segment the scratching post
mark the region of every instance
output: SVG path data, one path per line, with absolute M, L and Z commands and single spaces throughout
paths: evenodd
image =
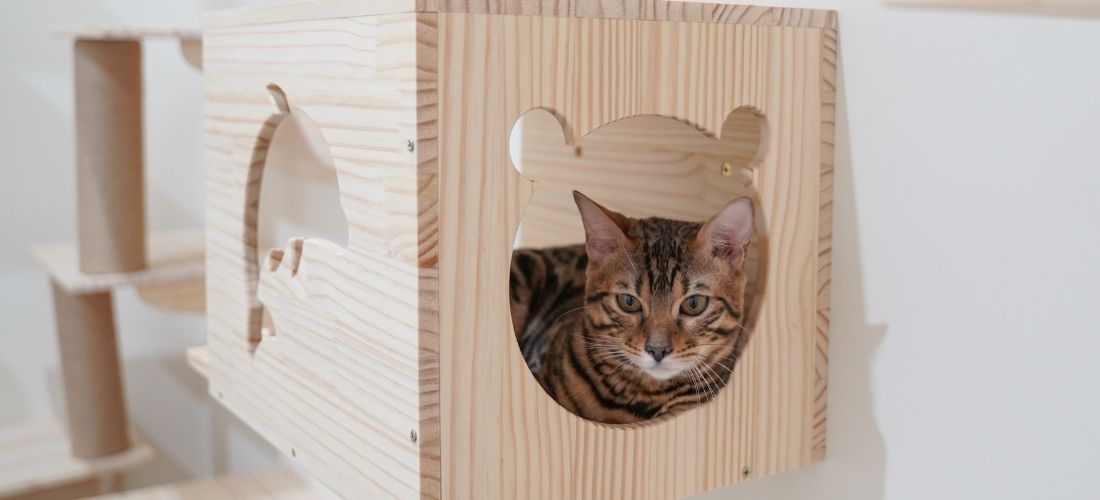
M 78 234 L 81 271 L 90 273 L 134 271 L 145 267 L 145 227 L 143 181 L 142 98 L 141 47 L 138 41 L 76 40 L 74 50 L 74 68 L 76 87 L 76 118 L 78 201 Z
M 61 358 L 61 365 L 72 451 L 74 457 L 91 458 L 117 453 L 129 447 L 128 427 L 122 388 L 121 374 L 115 332 L 110 292 L 83 294 L 71 294 L 53 282 L 53 294 Z

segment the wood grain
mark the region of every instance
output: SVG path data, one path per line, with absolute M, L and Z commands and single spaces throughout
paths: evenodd
M 84 273 L 79 270 L 76 246 L 70 242 L 33 246 L 30 252 L 35 261 L 45 269 L 52 279 L 68 292 L 74 294 L 99 292 L 127 286 L 162 285 L 185 282 L 202 281 L 204 274 L 204 261 L 205 239 L 202 230 L 196 229 L 151 232 L 147 238 L 147 266 L 139 271 L 112 273 Z
M 434 166 L 428 146 L 417 138 L 427 109 L 418 89 L 434 78 L 416 66 L 425 20 L 410 14 L 280 22 L 228 27 L 209 26 L 204 35 L 205 128 L 206 132 L 209 389 L 216 398 L 286 454 L 340 494 L 350 497 L 413 497 L 429 490 L 439 471 L 422 471 L 422 464 L 438 462 L 438 451 L 431 451 L 437 411 L 428 379 L 435 380 L 434 269 L 419 264 L 435 258 L 421 228 L 434 223 Z M 319 129 L 336 169 L 342 209 L 349 223 L 346 247 L 307 234 L 270 254 L 268 263 L 257 262 L 257 217 L 267 153 L 287 112 L 306 114 Z M 286 103 L 272 106 L 268 84 L 278 85 Z M 272 317 L 274 329 L 260 331 L 261 310 Z
M 232 500 L 308 500 L 328 498 L 310 488 L 308 483 L 290 469 L 275 469 L 250 473 L 221 476 L 134 490 L 123 493 L 98 496 L 93 498 L 100 500 L 213 500 L 217 499 Z
M 133 446 L 121 453 L 94 459 L 81 459 L 71 456 L 69 440 L 62 424 L 50 419 L 12 423 L 0 428 L 0 499 L 18 498 L 38 492 L 48 499 L 48 491 L 73 484 L 96 480 L 100 476 L 117 473 L 149 462 L 156 458 L 156 452 L 150 445 L 136 435 L 132 435 Z
M 686 12 L 722 12 L 710 22 L 660 22 L 673 6 L 651 2 L 585 2 L 538 6 L 513 1 L 483 6 L 460 3 L 331 1 L 232 11 L 208 17 L 205 45 L 209 379 L 211 395 L 342 496 L 449 498 L 675 498 L 805 465 L 823 454 L 831 169 L 832 86 L 835 37 L 832 12 L 740 7 L 675 6 Z M 633 427 L 613 427 L 582 421 L 549 399 L 528 372 L 513 339 L 507 307 L 507 262 L 524 207 L 531 208 L 531 238 L 577 238 L 552 223 L 565 216 L 564 205 L 533 199 L 534 184 L 509 167 L 508 135 L 519 116 L 537 107 L 552 112 L 561 148 L 542 151 L 545 168 L 527 173 L 546 182 L 547 193 L 581 180 L 634 208 L 694 217 L 733 193 L 756 193 L 761 219 L 759 312 L 753 340 L 730 387 L 712 404 L 672 419 Z M 316 123 L 333 158 L 349 233 L 346 247 L 305 234 L 257 261 L 256 226 L 266 156 L 275 132 L 287 113 L 305 113 Z M 673 172 L 662 177 L 655 157 L 615 174 L 606 170 L 631 159 L 631 139 L 687 159 L 668 161 Z M 601 136 L 609 146 L 606 158 L 585 157 L 557 171 L 547 163 L 578 144 L 598 153 Z M 653 114 L 681 121 L 676 133 L 646 134 Z M 620 190 L 645 190 L 653 203 L 641 204 L 611 188 L 616 174 Z M 501 7 L 504 13 L 557 13 L 560 17 L 457 13 Z M 716 175 L 713 163 L 722 157 L 737 163 L 731 178 Z M 266 87 L 274 82 L 285 92 L 285 104 L 272 106 Z M 746 132 L 758 114 L 764 118 L 759 135 Z M 262 313 L 272 316 L 273 328 L 261 330 Z
M 115 327 L 111 292 L 100 292 L 88 294 L 70 294 L 54 283 L 52 289 L 66 411 L 72 454 L 80 458 L 94 458 L 118 453 L 131 446 Z
M 676 498 L 744 480 L 743 468 L 752 479 L 809 464 L 817 457 L 812 431 L 825 393 L 815 394 L 815 362 L 819 288 L 818 257 L 823 250 L 819 232 L 822 215 L 823 43 L 822 30 L 715 24 L 439 14 L 440 105 L 440 284 L 442 443 L 444 496 L 459 498 Z M 584 421 L 555 405 L 534 382 L 514 344 L 507 311 L 507 257 L 531 184 L 508 167 L 507 139 L 512 125 L 527 109 L 548 108 L 562 122 L 567 145 L 616 120 L 650 114 L 674 117 L 717 137 L 731 111 L 745 107 L 760 112 L 768 123 L 766 148 L 753 180 L 767 228 L 767 281 L 754 337 L 730 387 L 712 404 L 666 421 L 631 427 L 610 427 Z M 638 178 L 630 188 L 654 184 Z M 590 183 L 604 182 L 593 168 Z
M 632 20 L 677 21 L 772 26 L 815 27 L 836 27 L 835 11 L 827 10 L 656 0 L 558 0 L 551 2 L 536 0 L 376 0 L 372 1 L 352 0 L 333 0 L 322 2 L 310 0 L 296 0 L 263 7 L 245 7 L 214 12 L 205 17 L 205 26 L 212 27 L 285 22 L 295 20 L 316 20 L 414 12 L 425 13 L 463 13 Z
M 78 39 L 73 45 L 75 95 L 77 200 L 79 263 L 80 271 L 88 273 L 113 273 L 140 270 L 146 266 L 143 130 L 143 84 L 141 43 L 133 40 L 94 40 Z

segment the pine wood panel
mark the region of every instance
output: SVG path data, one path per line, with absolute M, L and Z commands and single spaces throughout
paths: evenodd
M 816 336 L 820 281 L 819 258 L 829 249 L 819 229 L 830 208 L 822 203 L 823 144 L 831 141 L 824 124 L 825 49 L 821 30 L 715 24 L 439 14 L 440 295 L 441 431 L 444 496 L 459 498 L 674 498 L 808 464 L 820 456 L 814 441 L 814 423 L 824 417 L 824 391 L 814 373 L 824 373 L 825 358 L 814 357 L 823 340 Z M 756 330 L 731 386 L 712 404 L 667 421 L 626 428 L 591 424 L 563 410 L 547 397 L 528 372 L 514 341 L 507 312 L 507 263 L 513 235 L 533 186 L 508 166 L 508 131 L 521 114 L 532 108 L 549 108 L 561 121 L 568 144 L 615 120 L 647 113 L 675 117 L 718 137 L 729 112 L 744 107 L 760 111 L 768 121 L 766 150 L 753 182 L 768 229 L 768 277 Z
M 813 9 L 656 0 L 557 0 L 552 2 L 536 0 L 333 0 L 322 2 L 311 0 L 298 0 L 260 7 L 245 7 L 217 12 L 207 17 L 205 24 L 209 27 L 282 22 L 293 20 L 313 20 L 415 12 L 426 13 L 468 13 L 637 20 L 680 21 L 773 26 L 836 27 L 836 15 L 834 11 Z
M 204 236 L 201 230 L 188 229 L 156 232 L 150 233 L 147 238 L 147 267 L 139 271 L 112 273 L 84 273 L 79 270 L 76 246 L 72 243 L 60 243 L 35 246 L 30 249 L 31 255 L 64 290 L 71 294 L 90 293 L 110 290 L 117 287 L 171 284 L 190 281 L 202 281 L 204 274 Z
M 99 500 L 260 500 L 313 500 L 327 497 L 311 489 L 308 483 L 290 469 L 276 469 L 243 474 L 222 476 L 140 489 L 123 493 L 98 496 L 94 497 Z
M 209 377 L 211 394 L 338 493 L 348 496 L 483 498 L 663 498 L 688 494 L 804 465 L 823 455 L 831 170 L 831 149 L 833 30 L 803 27 L 815 15 L 834 24 L 831 12 L 804 17 L 749 7 L 708 23 L 597 19 L 622 14 L 621 10 L 561 7 L 562 19 L 425 12 L 340 18 L 343 14 L 389 8 L 397 2 L 337 2 L 282 5 L 209 17 L 205 41 Z M 534 186 L 508 167 L 507 139 L 512 125 L 526 110 L 551 108 L 564 126 L 561 139 L 568 145 L 618 119 L 649 114 L 675 117 L 704 133 L 691 132 L 692 148 L 713 142 L 733 110 L 748 107 L 767 117 L 760 165 L 738 179 L 760 198 L 768 263 L 756 334 L 734 382 L 716 403 L 677 418 L 627 429 L 584 422 L 551 402 L 528 372 L 515 345 L 507 310 L 507 261 L 522 210 L 530 202 Z M 349 225 L 347 247 L 305 235 L 257 262 L 256 221 L 266 154 L 274 133 L 288 112 L 307 114 L 320 129 L 337 169 L 341 204 Z M 657 189 L 658 200 L 647 209 L 674 210 L 703 184 L 707 201 L 733 192 L 711 172 Z M 651 16 L 651 2 L 627 2 L 632 11 Z M 729 155 L 743 162 L 751 153 L 740 144 Z M 275 327 L 263 332 L 260 319 L 265 308 Z M 439 9 L 479 9 L 455 1 Z M 656 184 L 642 175 L 636 188 Z
M 420 266 L 427 248 L 419 235 L 432 218 L 425 208 L 433 205 L 431 166 L 420 147 L 410 151 L 407 143 L 418 138 L 417 14 L 390 15 L 224 27 L 209 26 L 204 35 L 207 223 L 209 381 L 211 394 L 324 483 L 347 497 L 414 497 L 437 472 L 422 471 L 420 435 L 432 436 L 433 396 L 423 389 L 422 378 L 435 376 L 426 367 L 433 365 L 434 301 L 422 299 L 422 290 L 433 288 L 434 270 Z M 337 171 L 341 207 L 349 223 L 346 248 L 308 234 L 269 254 L 267 262 L 256 262 L 257 217 L 266 156 L 273 135 L 287 113 L 304 113 L 320 130 Z M 261 310 L 272 316 L 274 329 L 261 332 Z
M 152 38 L 174 38 L 182 41 L 200 41 L 203 35 L 198 28 L 174 26 L 148 26 L 105 24 L 72 24 L 53 27 L 51 31 L 54 35 L 86 40 L 136 40 Z
M 63 425 L 53 420 L 41 420 L 10 424 L 0 429 L 0 498 L 14 498 L 82 482 L 95 481 L 100 476 L 120 472 L 152 461 L 156 456 L 155 450 L 147 443 L 136 436 L 132 436 L 133 446 L 120 453 L 101 458 L 85 459 L 74 458 L 70 452 L 70 443 Z

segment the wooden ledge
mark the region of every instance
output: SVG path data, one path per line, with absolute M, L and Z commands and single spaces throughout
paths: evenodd
M 320 2 L 313 0 L 297 0 L 273 5 L 236 8 L 208 13 L 204 19 L 204 26 L 209 29 L 241 25 L 406 13 L 451 13 L 486 14 L 636 20 L 671 21 L 818 28 L 836 28 L 836 12 L 831 10 L 773 7 L 658 0 L 565 0 L 550 2 L 534 0 L 331 0 Z
M 84 273 L 79 270 L 76 245 L 72 243 L 51 244 L 32 247 L 30 251 L 34 258 L 67 293 L 78 294 L 99 292 L 126 286 L 139 286 L 178 283 L 204 279 L 205 261 L 205 241 L 202 230 L 188 229 L 150 233 L 147 241 L 148 267 L 139 271 L 115 273 Z
M 130 492 L 93 497 L 102 500 L 161 499 L 168 500 L 199 499 L 256 500 L 260 499 L 281 500 L 295 500 L 318 499 L 326 497 L 310 488 L 308 483 L 290 469 L 276 469 L 247 474 L 231 475 L 165 485 L 135 490 Z
M 200 345 L 186 348 L 186 359 L 187 363 L 193 370 L 204 378 L 208 378 L 208 372 L 210 360 L 210 350 L 208 345 Z
M 44 419 L 13 424 L 0 428 L 0 498 L 37 494 L 49 497 L 48 491 L 91 481 L 97 481 L 99 477 L 124 471 L 151 461 L 156 457 L 155 449 L 132 432 L 133 445 L 125 451 L 109 456 L 93 459 L 78 459 L 70 454 L 69 440 L 63 424 L 51 419 Z
M 64 25 L 53 27 L 50 31 L 54 36 L 86 40 L 120 41 L 162 38 L 175 39 L 182 41 L 196 41 L 201 40 L 201 29 L 192 27 L 155 26 L 109 25 L 84 24 L 80 25 Z

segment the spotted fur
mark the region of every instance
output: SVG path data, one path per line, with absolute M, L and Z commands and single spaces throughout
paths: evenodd
M 544 389 L 561 405 L 586 419 L 607 423 L 632 423 L 692 408 L 713 398 L 728 382 L 747 334 L 743 328 L 746 278 L 743 265 L 752 231 L 753 207 L 748 199 L 735 200 L 705 224 L 657 218 L 632 219 L 599 206 L 579 193 L 574 193 L 586 230 L 586 244 L 542 249 L 516 249 L 511 262 L 510 291 L 513 326 L 525 360 Z M 684 313 L 684 302 L 693 297 L 707 297 L 705 308 L 696 315 Z M 629 312 L 620 301 L 620 294 L 638 298 L 640 311 Z

